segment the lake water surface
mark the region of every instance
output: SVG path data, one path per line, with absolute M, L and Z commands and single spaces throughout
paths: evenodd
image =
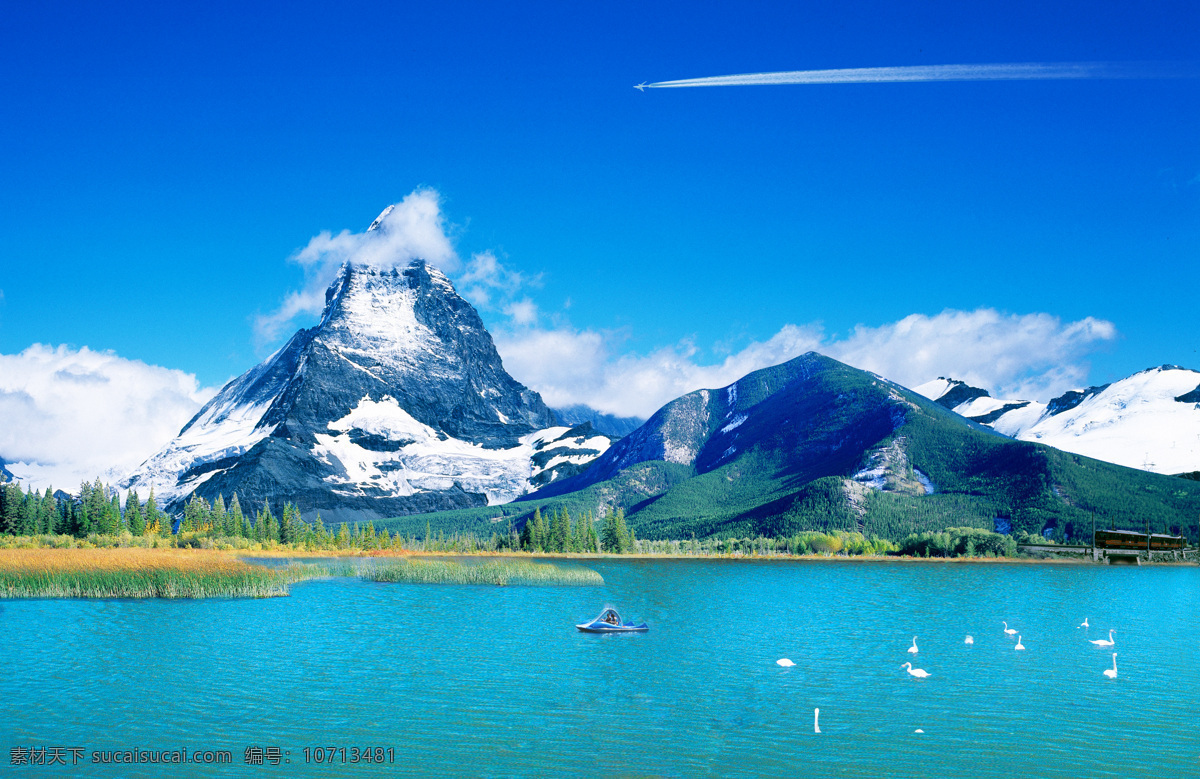
M 8 775 L 207 776 L 547 775 L 780 776 L 1200 776 L 1200 568 L 810 561 L 604 560 L 579 563 L 604 575 L 603 587 L 497 587 L 383 584 L 341 579 L 296 584 L 289 599 L 185 601 L 0 601 L 0 745 Z M 83 747 L 86 762 L 94 750 L 147 749 L 231 750 L 231 765 L 12 767 L 11 749 L 18 747 Z M 646 635 L 584 635 L 572 627 L 610 605 L 651 625 Z M 391 747 L 394 763 L 305 763 L 304 748 Z M 246 747 L 278 747 L 285 765 L 246 766 Z M 1104 637 L 1115 627 L 1118 679 L 1104 678 L 1112 654 L 1085 641 Z M 909 659 L 932 676 L 916 681 L 901 666 Z M 1003 621 L 1021 631 L 1022 653 L 1003 632 Z M 813 709 L 820 707 L 821 735 L 813 734 Z M 920 652 L 906 652 L 915 634 Z

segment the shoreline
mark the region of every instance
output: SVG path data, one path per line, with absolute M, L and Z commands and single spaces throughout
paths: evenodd
M 380 549 L 337 549 L 323 550 L 291 549 L 214 549 L 167 547 L 93 547 L 89 548 L 60 548 L 56 552 L 70 556 L 77 552 L 81 558 L 97 552 L 117 556 L 138 553 L 167 558 L 199 558 L 208 555 L 244 561 L 248 558 L 287 559 L 303 560 L 337 558 L 470 558 L 555 561 L 607 561 L 611 560 L 650 561 L 655 560 L 792 563 L 869 563 L 980 565 L 1081 565 L 1110 566 L 1108 562 L 1091 560 L 1089 555 L 1073 555 L 1069 557 L 921 557 L 890 555 L 846 555 L 824 554 L 789 555 L 753 555 L 739 554 L 717 555 L 577 553 L 546 552 L 538 553 L 506 551 L 486 552 L 458 552 Z M 1200 561 L 1194 559 L 1148 561 L 1128 567 L 1197 567 Z M 10 554 L 52 547 L 12 547 L 0 549 L 0 561 Z
M 733 555 L 568 553 L 548 552 L 538 553 L 516 552 L 441 552 L 414 550 L 397 551 L 393 550 L 287 550 L 278 549 L 246 552 L 239 550 L 210 550 L 252 557 L 257 556 L 302 559 L 336 557 L 432 557 L 436 558 L 459 557 L 558 560 L 576 561 L 583 560 L 698 560 L 740 562 L 844 562 L 920 564 L 973 564 L 1030 565 L 1055 564 L 1109 566 L 1106 562 L 1092 560 L 1084 556 L 1053 558 L 1015 557 L 925 557 L 874 555 Z M 1200 561 L 1175 560 L 1147 562 L 1129 567 L 1155 566 L 1194 567 L 1200 565 Z

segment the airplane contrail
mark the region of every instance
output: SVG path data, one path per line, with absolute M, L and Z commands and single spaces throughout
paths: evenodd
M 636 84 L 635 89 L 725 86 L 807 84 L 878 83 L 946 81 L 1103 79 L 1161 77 L 1183 74 L 1147 70 L 1145 66 L 1099 62 L 1077 62 L 1071 63 L 950 64 L 942 65 L 901 66 L 751 73 Z

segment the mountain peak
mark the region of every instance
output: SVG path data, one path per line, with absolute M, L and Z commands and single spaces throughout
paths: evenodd
M 194 491 L 209 499 L 237 492 L 244 503 L 295 501 L 307 515 L 318 509 L 326 516 L 388 516 L 513 499 L 524 492 L 539 469 L 531 466 L 535 446 L 556 426 L 556 418 L 540 397 L 507 374 L 493 341 L 477 311 L 460 296 L 444 273 L 421 258 L 399 267 L 347 262 L 326 291 L 326 306 L 319 325 L 296 333 L 284 348 L 228 385 L 182 430 L 179 437 L 127 479 L 130 485 L 157 481 L 158 495 L 177 506 Z M 595 455 L 608 442 L 603 445 L 579 443 Z M 578 464 L 580 454 L 562 461 Z
M 368 232 L 379 229 L 385 219 L 395 208 L 395 204 L 387 206 L 376 218 L 367 229 Z

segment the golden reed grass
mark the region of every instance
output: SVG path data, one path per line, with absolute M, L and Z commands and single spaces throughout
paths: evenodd
M 28 549 L 0 550 L 0 598 L 137 598 L 268 597 L 288 595 L 288 582 L 308 577 L 298 571 L 268 569 L 208 551 L 171 549 L 117 548 L 113 549 Z

